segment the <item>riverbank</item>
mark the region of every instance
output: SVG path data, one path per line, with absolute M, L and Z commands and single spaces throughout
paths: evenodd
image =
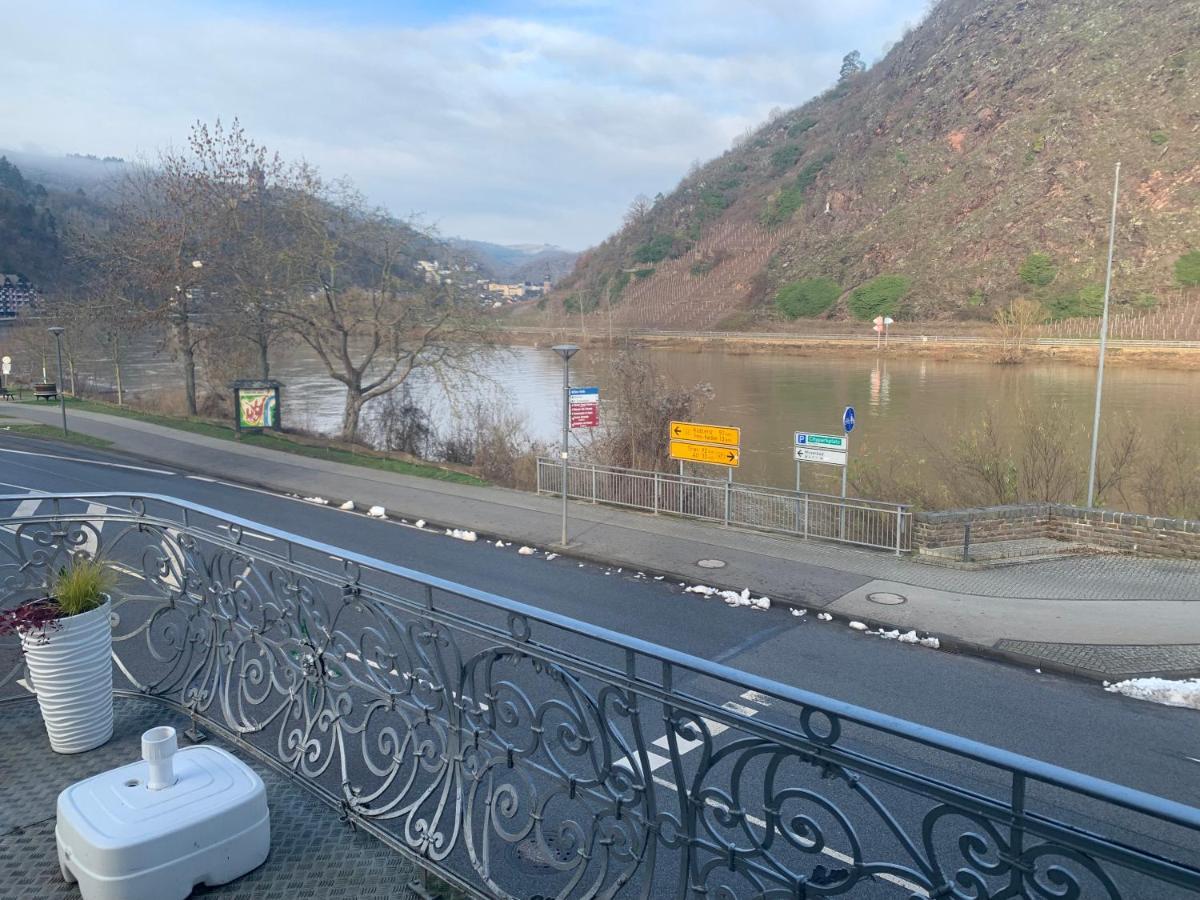
M 394 454 L 340 441 L 330 437 L 292 431 L 239 433 L 228 423 L 197 417 L 172 416 L 90 399 L 67 398 L 68 423 L 73 412 L 89 412 L 129 419 L 206 437 L 232 441 L 274 451 L 399 474 L 464 484 L 485 485 L 485 481 L 463 467 L 419 461 L 405 454 Z M 23 400 L 3 409 L 11 409 L 18 418 L 6 427 L 1 420 L 0 429 L 35 437 L 62 440 L 64 436 L 57 427 L 41 424 L 31 424 L 19 419 L 23 410 L 58 409 L 34 400 Z M 77 432 L 69 432 L 66 440 L 99 448 L 110 446 L 108 442 Z M 0 414 L 0 420 L 8 417 Z
M 587 348 L 601 348 L 613 345 L 736 355 L 770 354 L 798 357 L 899 357 L 996 363 L 1002 343 L 990 335 L 963 333 L 890 334 L 886 345 L 874 338 L 845 334 L 815 334 L 657 331 L 583 331 L 569 328 L 505 327 L 497 339 L 510 345 L 542 347 L 569 340 Z M 1161 343 L 1138 341 L 1109 341 L 1106 358 L 1107 364 L 1142 368 L 1191 371 L 1200 370 L 1200 342 Z M 1098 341 L 1082 339 L 1041 340 L 1026 347 L 1023 355 L 1027 362 L 1053 362 L 1090 367 L 1097 365 Z

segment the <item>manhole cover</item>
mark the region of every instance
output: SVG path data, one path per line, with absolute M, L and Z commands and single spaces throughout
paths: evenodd
M 717 559 L 702 559 L 697 562 L 698 566 L 709 569 L 716 569 L 724 567 L 727 563 L 725 561 Z
M 883 605 L 898 605 L 906 602 L 906 597 L 899 594 L 887 592 L 873 592 L 867 595 L 867 599 L 875 603 Z

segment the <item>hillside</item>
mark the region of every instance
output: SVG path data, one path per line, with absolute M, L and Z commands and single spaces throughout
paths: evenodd
M 451 246 L 465 253 L 479 265 L 482 270 L 498 280 L 506 282 L 530 281 L 539 284 L 548 276 L 553 283 L 571 272 L 578 257 L 577 253 L 549 245 L 503 245 L 454 237 L 446 242 Z
M 581 312 L 628 327 L 761 327 L 778 321 L 777 298 L 800 316 L 827 319 L 867 318 L 888 311 L 898 319 L 984 321 L 1015 296 L 1033 297 L 1056 320 L 1095 315 L 1103 271 L 1114 163 L 1123 162 L 1114 297 L 1129 314 L 1188 302 L 1174 271 L 1180 255 L 1200 249 L 1200 0 L 943 0 L 924 21 L 869 70 L 846 78 L 825 94 L 770 121 L 726 153 L 693 172 L 602 244 L 586 252 L 540 313 L 548 321 L 577 320 Z

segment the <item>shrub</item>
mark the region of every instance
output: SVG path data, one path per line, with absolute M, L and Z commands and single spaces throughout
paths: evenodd
M 1048 255 L 1040 253 L 1031 253 L 1022 264 L 1019 270 L 1020 279 L 1025 283 L 1038 286 L 1045 286 L 1050 284 L 1058 272 L 1052 260 Z
M 105 596 L 116 583 L 116 573 L 99 559 L 75 558 L 69 566 L 60 570 L 52 585 L 52 594 L 64 616 L 72 616 L 90 611 L 102 605 Z
M 787 134 L 789 138 L 796 138 L 812 128 L 817 124 L 817 120 L 810 116 L 805 116 L 798 121 L 792 124 L 788 129 Z
M 773 174 L 781 174 L 794 166 L 800 160 L 803 150 L 800 144 L 794 143 L 777 148 L 772 154 L 770 161 Z
M 841 287 L 829 278 L 812 278 L 789 284 L 780 289 L 776 296 L 776 304 L 781 313 L 789 319 L 817 316 L 829 309 L 836 301 L 841 293 Z
M 1103 285 L 1093 284 L 1083 287 L 1072 293 L 1061 294 L 1043 301 L 1049 318 L 1056 321 L 1068 318 L 1084 318 L 1101 316 L 1103 309 Z
M 700 202 L 706 208 L 715 212 L 723 210 L 729 206 L 731 201 L 722 191 L 715 188 L 707 188 L 700 193 Z
M 1159 129 L 1150 133 L 1149 137 L 1150 141 L 1153 145 L 1160 146 L 1166 144 L 1168 141 L 1168 135 Z
M 654 273 L 655 269 L 651 267 L 652 268 L 643 268 L 635 270 L 632 275 L 639 279 L 646 279 Z
M 911 283 L 907 277 L 896 275 L 881 275 L 854 290 L 849 301 L 849 307 L 852 314 L 860 320 L 868 321 L 880 315 L 896 315 L 900 302 L 907 293 Z
M 1157 297 L 1151 293 L 1145 292 L 1139 292 L 1135 297 L 1133 301 L 1133 306 L 1138 309 L 1147 310 L 1154 308 L 1157 304 Z
M 609 285 L 609 302 L 612 303 L 618 302 L 625 288 L 629 283 L 631 279 L 631 273 L 627 271 L 620 271 L 612 280 Z
M 659 234 L 653 236 L 649 241 L 635 250 L 634 255 L 634 261 L 641 263 L 658 263 L 667 257 L 671 251 L 675 240 L 674 236 L 669 234 Z
M 968 297 L 967 302 L 970 307 L 979 307 L 983 305 L 985 301 L 985 298 L 982 290 L 977 289 Z
M 1104 300 L 1104 284 L 1092 283 L 1079 289 L 1078 298 L 1079 315 L 1087 317 L 1101 316 L 1103 312 Z
M 564 298 L 563 303 L 564 310 L 569 313 L 589 313 L 595 310 L 599 304 L 598 298 L 592 293 L 581 297 L 579 294 L 571 294 Z
M 1176 263 L 1174 268 L 1176 279 L 1180 285 L 1187 287 L 1195 287 L 1200 286 L 1200 251 L 1192 251 L 1180 256 Z
M 795 213 L 803 204 L 804 196 L 825 166 L 835 157 L 830 153 L 808 163 L 792 183 L 779 192 L 775 197 L 769 200 L 761 218 L 761 223 L 768 227 L 774 227 L 790 220 Z

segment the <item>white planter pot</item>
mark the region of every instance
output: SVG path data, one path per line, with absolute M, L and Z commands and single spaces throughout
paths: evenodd
M 32 685 L 35 690 L 52 749 L 63 754 L 83 752 L 107 743 L 113 732 L 111 603 L 107 598 L 103 605 L 91 611 L 59 620 L 57 628 L 47 628 L 44 642 L 36 636 L 22 636 L 22 643 Z

